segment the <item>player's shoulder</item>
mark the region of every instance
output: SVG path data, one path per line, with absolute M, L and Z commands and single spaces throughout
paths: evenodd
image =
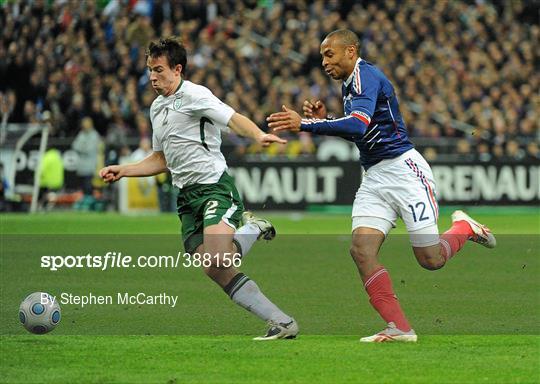
M 181 96 L 183 100 L 183 105 L 189 108 L 189 106 L 198 105 L 205 102 L 205 100 L 211 99 L 215 97 L 211 91 L 206 87 L 202 85 L 194 83 L 190 81 L 184 81 L 184 82 L 180 90 Z
M 181 90 L 188 96 L 192 97 L 194 99 L 199 99 L 205 97 L 212 96 L 213 94 L 210 89 L 202 85 L 193 83 L 193 82 L 185 80 Z
M 361 60 L 358 64 L 359 83 L 360 83 L 363 91 L 366 87 L 379 90 L 384 89 L 382 90 L 392 89 L 393 87 L 389 79 L 388 78 L 379 67 L 372 63 L 364 60 Z
M 386 77 L 380 68 L 376 66 L 376 65 L 372 63 L 362 59 L 358 64 L 360 70 L 360 74 L 366 77 L 372 78 L 375 79 L 386 79 Z

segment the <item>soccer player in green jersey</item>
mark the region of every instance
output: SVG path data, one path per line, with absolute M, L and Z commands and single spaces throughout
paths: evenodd
M 254 339 L 259 340 L 270 340 L 295 337 L 298 332 L 298 325 L 294 319 L 282 311 L 263 294 L 255 282 L 239 271 L 231 262 L 231 255 L 244 256 L 257 239 L 271 240 L 275 235 L 275 230 L 271 223 L 246 212 L 233 180 L 228 174 L 226 161 L 220 150 L 221 140 L 221 131 L 228 127 L 237 134 L 251 138 L 264 147 L 274 143 L 283 144 L 287 142 L 272 134 L 263 133 L 249 118 L 236 112 L 213 95 L 209 89 L 184 79 L 187 57 L 186 50 L 180 41 L 175 38 L 166 38 L 149 44 L 146 54 L 150 81 L 153 88 L 159 96 L 153 102 L 150 111 L 153 134 L 153 152 L 146 158 L 136 163 L 109 166 L 102 169 L 99 175 L 107 182 L 114 182 L 123 177 L 136 177 L 156 175 L 167 170 L 171 172 L 173 184 L 180 189 L 178 200 L 178 214 L 182 224 L 182 235 L 186 253 L 209 256 L 210 266 L 204 266 L 205 273 L 225 290 L 234 302 L 250 311 L 270 325 L 266 335 Z

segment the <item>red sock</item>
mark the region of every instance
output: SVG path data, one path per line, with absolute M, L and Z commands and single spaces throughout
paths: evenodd
M 451 228 L 442 235 L 440 237 L 441 249 L 443 257 L 448 261 L 452 257 L 461 249 L 469 237 L 473 235 L 473 232 L 469 224 L 466 221 L 463 220 L 454 222 Z
M 383 266 L 365 279 L 364 284 L 366 290 L 370 298 L 370 302 L 375 309 L 387 323 L 392 322 L 395 324 L 398 329 L 406 332 L 410 330 L 411 328 L 404 314 L 394 293 L 389 275 L 385 268 Z

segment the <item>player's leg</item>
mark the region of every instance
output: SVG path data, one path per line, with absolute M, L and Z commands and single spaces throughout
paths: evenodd
M 211 278 L 215 282 L 223 288 L 226 286 L 239 271 L 233 267 L 233 256 L 235 249 L 232 241 L 235 229 L 221 220 L 219 223 L 204 227 L 203 232 L 203 244 L 197 248 L 197 252 L 208 262 L 203 265 L 205 274 Z
M 361 277 L 361 279 L 365 281 L 377 271 L 383 268 L 378 259 L 378 253 L 381 246 L 385 239 L 384 233 L 377 229 L 369 227 L 356 227 L 352 234 L 352 242 L 350 250 L 350 254 L 353 259 Z M 377 218 L 370 218 L 369 220 L 373 223 L 373 219 L 382 220 Z
M 443 267 L 447 260 L 440 251 L 442 250 L 438 233 L 438 228 L 437 224 L 433 224 L 420 229 L 410 229 L 408 230 L 413 251 L 419 265 L 428 270 L 437 270 Z
M 455 211 L 452 215 L 453 225 L 439 237 L 437 234 L 437 225 L 410 232 L 411 240 L 415 256 L 421 266 L 429 270 L 435 270 L 441 268 L 445 263 L 462 249 L 468 239 L 489 248 L 496 247 L 496 240 L 489 228 L 477 222 L 462 211 Z M 429 232 L 428 238 L 433 239 L 427 243 L 422 243 L 421 239 L 425 239 Z
M 351 250 L 351 254 L 359 271 L 371 304 L 387 324 L 386 328 L 375 335 L 361 338 L 360 341 L 365 342 L 406 341 L 416 341 L 417 337 L 414 331 L 411 327 L 403 312 L 393 289 L 391 280 L 388 271 L 380 263 L 378 259 L 378 251 L 385 238 L 384 232 L 377 229 L 365 227 L 359 227 L 354 230 Z M 384 219 L 368 218 L 371 224 Z M 391 225 L 388 221 L 387 230 L 391 229 Z
M 275 238 L 276 234 L 276 230 L 269 220 L 255 216 L 251 211 L 245 211 L 242 215 L 242 221 L 241 219 L 242 226 L 236 230 L 233 241 L 235 248 L 235 254 L 240 255 L 239 257 L 244 257 L 248 253 L 255 242 L 262 239 L 267 240 L 271 240 Z
M 403 176 L 409 179 L 402 181 L 407 185 L 408 193 L 406 199 L 399 201 L 401 215 L 407 227 L 415 256 L 420 265 L 429 270 L 435 270 L 444 266 L 446 262 L 460 250 L 469 239 L 489 247 L 495 247 L 495 239 L 488 228 L 477 222 L 461 211 L 454 212 L 452 216 L 453 223 L 450 229 L 439 237 L 437 223 L 439 210 L 436 199 L 434 178 L 430 167 L 420 154 L 416 152 L 405 160 L 403 167 Z
M 253 313 L 263 320 L 270 323 L 270 328 L 265 336 L 259 339 L 268 340 L 283 338 L 294 338 L 298 332 L 298 326 L 296 321 L 282 311 L 265 296 L 255 282 L 235 268 L 230 266 L 230 261 L 227 254 L 233 254 L 237 251 L 233 241 L 236 230 L 241 220 L 243 209 L 243 204 L 230 177 L 225 174 L 216 185 L 204 186 L 202 190 L 193 194 L 195 199 L 190 203 L 196 213 L 196 220 L 192 224 L 197 230 L 186 228 L 186 233 L 191 233 L 190 239 L 185 239 L 186 250 L 192 251 L 196 250 L 201 254 L 210 255 L 211 265 L 203 269 L 212 280 L 219 284 L 234 302 Z M 253 242 L 264 233 L 265 228 L 253 228 L 251 240 Z M 246 225 L 258 225 L 249 220 Z M 204 237 L 197 236 L 201 231 Z
M 203 253 L 212 255 L 213 264 L 209 267 L 204 268 L 205 273 L 221 287 L 233 302 L 246 309 L 271 325 L 265 336 L 254 339 L 257 340 L 271 340 L 283 338 L 294 338 L 298 332 L 298 325 L 292 317 L 286 314 L 265 296 L 255 282 L 235 267 L 223 267 L 226 257 L 221 257 L 225 253 L 230 253 L 234 252 L 233 237 L 236 231 L 222 220 L 220 223 L 204 227 L 204 242 L 202 248 Z
M 389 273 L 379 261 L 378 252 L 386 236 L 394 225 L 397 215 L 395 211 L 377 194 L 376 181 L 371 177 L 364 179 L 361 187 L 357 193 L 353 208 L 353 215 L 352 222 L 353 226 L 352 245 L 350 251 L 352 257 L 358 269 L 371 304 L 387 324 L 387 328 L 381 332 L 372 336 L 361 338 L 361 342 L 402 341 L 416 341 L 416 335 L 410 326 L 403 312 L 393 289 Z
M 436 198 L 435 184 L 431 170 L 428 164 L 418 152 L 413 150 L 408 152 L 404 158 L 394 164 L 392 171 L 397 177 L 396 183 L 403 185 L 399 193 L 389 193 L 390 197 L 397 208 L 407 228 L 414 254 L 419 264 L 427 270 L 436 270 L 445 266 L 446 260 L 441 253 L 441 248 L 437 223 L 439 210 Z
M 453 223 L 450 229 L 445 232 L 440 238 L 441 248 L 441 253 L 446 260 L 447 260 L 454 256 L 463 246 L 466 241 L 469 240 L 489 248 L 494 248 L 496 245 L 496 240 L 490 229 L 486 226 L 476 221 L 464 212 L 459 210 L 453 212 L 452 216 L 452 221 Z
M 244 212 L 243 202 L 235 185 L 232 177 L 225 172 L 220 179 L 218 183 L 218 190 L 212 191 L 223 199 L 224 208 L 229 206 L 227 202 L 230 201 L 230 208 L 225 211 L 220 213 L 224 222 L 236 229 L 233 240 L 234 246 L 234 254 L 240 257 L 247 255 L 254 243 L 259 239 L 271 240 L 275 237 L 276 233 L 274 226 L 269 221 L 254 215 L 248 211 Z

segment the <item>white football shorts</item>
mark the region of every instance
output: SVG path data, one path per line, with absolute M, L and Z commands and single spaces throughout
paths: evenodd
M 386 236 L 395 225 L 398 217 L 402 217 L 410 236 L 412 245 L 416 247 L 426 247 L 440 243 L 437 224 L 438 214 L 435 185 L 431 168 L 423 157 L 414 148 L 393 159 L 384 160 L 369 168 L 364 174 L 361 185 L 356 194 L 352 212 L 352 231 L 361 226 L 379 230 Z

